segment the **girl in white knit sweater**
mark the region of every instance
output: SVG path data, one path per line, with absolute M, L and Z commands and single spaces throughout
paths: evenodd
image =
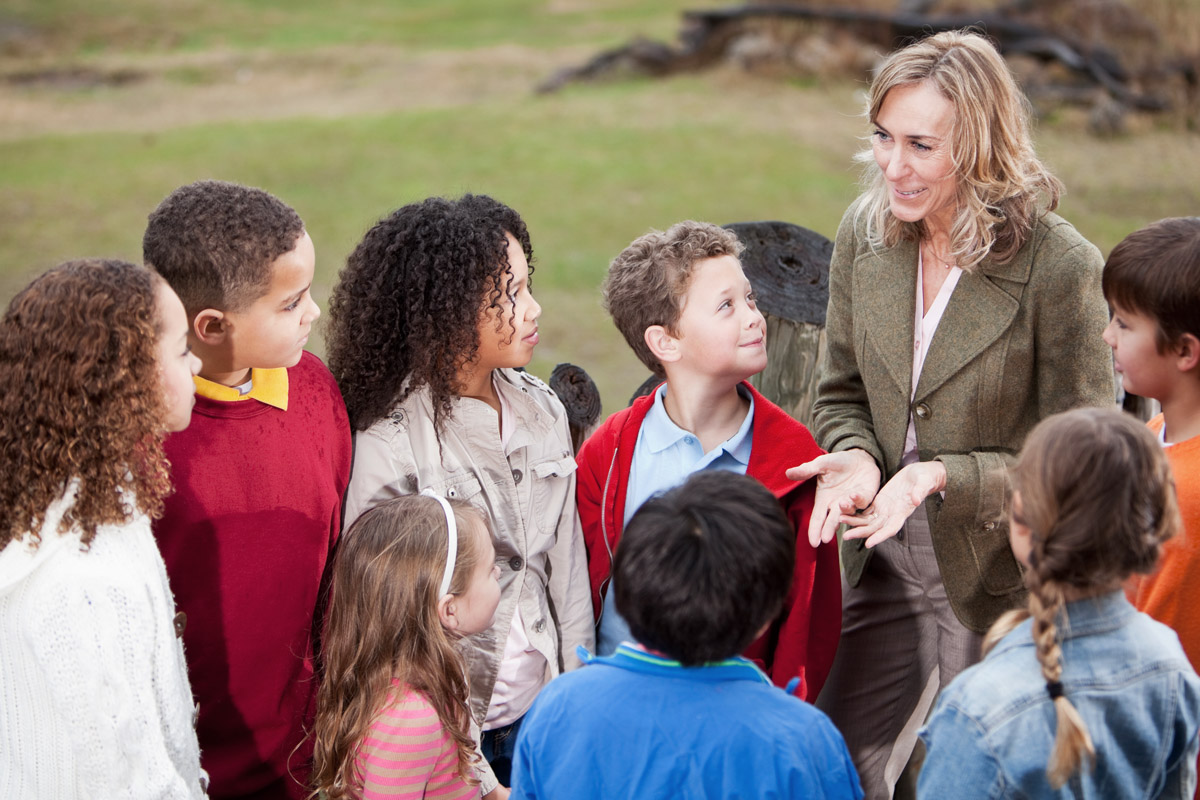
M 142 267 L 119 261 L 71 261 L 43 274 L 12 300 L 0 324 L 0 589 L 0 798 L 200 798 L 206 795 L 193 722 L 194 710 L 172 597 L 149 523 L 171 488 L 161 438 L 188 425 L 193 401 L 192 379 L 200 363 L 188 350 L 186 315 L 178 298 L 165 282 Z

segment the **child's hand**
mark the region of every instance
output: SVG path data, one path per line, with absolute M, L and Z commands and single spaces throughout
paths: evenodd
M 497 785 L 492 791 L 483 796 L 483 800 L 508 800 L 511 791 L 509 788 L 499 785 Z
M 867 539 L 866 546 L 871 549 L 897 533 L 914 510 L 928 496 L 945 488 L 946 480 L 945 465 L 938 461 L 912 463 L 901 469 L 878 493 L 869 507 L 859 514 L 843 514 L 838 521 L 850 526 L 843 535 L 847 539 Z
M 805 481 L 813 477 L 817 478 L 814 506 L 810 519 L 808 534 L 809 542 L 814 548 L 833 539 L 841 519 L 870 504 L 878 491 L 880 483 L 880 471 L 874 460 L 866 451 L 855 448 L 820 456 L 804 464 L 787 470 L 786 475 L 790 480 Z

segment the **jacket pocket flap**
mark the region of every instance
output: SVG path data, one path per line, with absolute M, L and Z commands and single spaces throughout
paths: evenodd
M 443 497 L 464 500 L 469 500 L 479 494 L 483 488 L 477 476 L 473 474 L 452 476 L 441 484 L 430 487 L 433 491 Z
M 569 456 L 564 458 L 547 460 L 532 466 L 533 473 L 538 478 L 542 479 L 560 477 L 566 477 L 572 474 L 576 470 L 577 466 L 575 460 Z

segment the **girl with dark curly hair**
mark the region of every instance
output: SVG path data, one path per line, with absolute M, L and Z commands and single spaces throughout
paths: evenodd
M 170 487 L 162 437 L 188 425 L 194 400 L 192 379 L 201 364 L 188 350 L 186 317 L 181 301 L 164 281 L 143 268 L 122 261 L 88 260 L 65 263 L 38 278 L 11 301 L 0 325 L 0 459 L 0 683 L 0 797 L 76 797 L 193 798 L 205 795 L 193 718 L 193 703 L 165 568 L 149 527 Z
M 567 417 L 561 402 L 543 382 L 523 371 L 537 342 L 540 307 L 530 294 L 532 248 L 525 223 L 515 211 L 487 196 L 468 195 L 456 200 L 433 198 L 400 208 L 374 226 L 350 256 L 330 299 L 329 365 L 342 390 L 356 438 L 354 464 L 346 499 L 345 524 L 349 525 L 367 509 L 393 497 L 430 490 L 440 496 L 464 500 L 484 510 L 495 539 L 496 562 L 501 568 L 502 597 L 493 627 L 463 640 L 470 681 L 472 718 L 484 731 L 480 750 L 492 767 L 480 769 L 479 779 L 485 794 L 505 784 L 517 727 L 541 687 L 562 670 L 577 666 L 576 646 L 592 646 L 593 629 L 584 550 L 575 505 L 575 467 Z

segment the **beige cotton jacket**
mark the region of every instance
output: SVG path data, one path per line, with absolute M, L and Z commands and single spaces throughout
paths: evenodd
M 1115 389 L 1111 352 L 1101 337 L 1109 316 L 1100 286 L 1103 257 L 1071 225 L 1051 212 L 1038 221 L 1024 247 L 1006 264 L 987 260 L 962 274 L 931 342 L 914 397 L 910 400 L 918 246 L 912 241 L 874 251 L 867 245 L 863 224 L 850 211 L 839 227 L 831 264 L 826 349 L 814 412 L 814 431 L 820 444 L 830 452 L 859 447 L 874 456 L 886 482 L 899 470 L 910 413 L 915 421 L 920 461 L 940 460 L 948 472 L 944 498 L 935 492 L 926 502 L 936 557 L 953 611 L 966 626 L 981 633 L 1005 610 L 1023 602 L 1022 575 L 1009 546 L 1006 507 L 1009 466 L 1030 429 L 1045 416 L 1079 406 L 1113 404 Z M 848 583 L 856 587 L 871 556 L 861 540 L 843 541 L 842 557 Z
M 517 422 L 505 457 L 495 411 L 479 400 L 456 398 L 439 441 L 433 426 L 433 410 L 428 389 L 420 389 L 371 427 L 356 434 L 353 468 L 346 496 L 345 523 L 347 527 L 367 509 L 393 497 L 431 489 L 439 495 L 464 499 L 487 513 L 493 532 L 497 563 L 501 566 L 501 601 L 491 630 L 465 638 L 463 649 L 471 682 L 471 707 L 476 723 L 483 724 L 517 604 L 530 642 L 547 660 L 546 682 L 563 670 L 579 666 L 576 647 L 595 648 L 585 549 L 575 503 L 576 468 L 564 407 L 545 383 L 528 373 L 503 368 L 496 371 L 496 386 L 512 409 Z

